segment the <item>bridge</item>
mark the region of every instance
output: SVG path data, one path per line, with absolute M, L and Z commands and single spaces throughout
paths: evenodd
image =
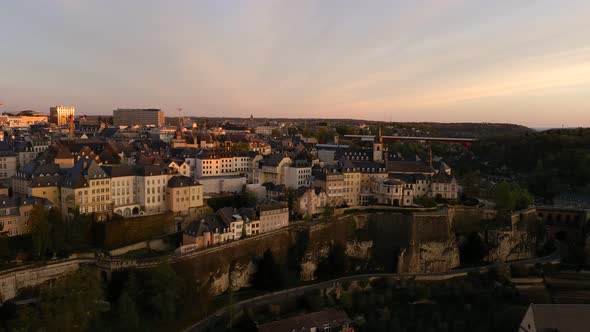
M 439 137 L 426 137 L 404 136 L 381 136 L 382 141 L 398 141 L 417 142 L 421 143 L 438 142 L 453 144 L 458 144 L 462 145 L 467 148 L 468 148 L 475 142 L 479 139 L 469 138 L 461 138 Z M 362 141 L 374 141 L 376 136 L 374 135 L 344 135 L 345 138 L 358 139 Z

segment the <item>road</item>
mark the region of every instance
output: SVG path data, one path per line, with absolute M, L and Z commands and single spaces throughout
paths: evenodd
M 246 307 L 253 307 L 265 304 L 274 303 L 286 298 L 301 296 L 307 292 L 318 289 L 323 289 L 335 287 L 340 283 L 364 280 L 381 277 L 396 279 L 405 279 L 428 280 L 432 281 L 449 279 L 464 276 L 471 272 L 483 272 L 497 267 L 508 266 L 512 264 L 533 264 L 556 263 L 560 261 L 560 250 L 556 250 L 553 254 L 542 257 L 520 260 L 503 263 L 496 263 L 484 266 L 467 268 L 441 272 L 410 274 L 384 273 L 365 274 L 349 276 L 316 283 L 309 285 L 295 287 L 258 296 L 238 302 L 233 304 L 233 308 Z M 182 332 L 196 332 L 200 331 L 207 326 L 210 321 L 218 318 L 224 315 L 232 306 L 227 306 L 218 310 L 204 319 L 187 328 Z

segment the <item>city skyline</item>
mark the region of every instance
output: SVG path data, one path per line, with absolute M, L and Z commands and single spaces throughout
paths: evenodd
M 374 1 L 367 3 L 348 1 L 264 1 L 231 3 L 216 1 L 166 3 L 153 1 L 25 1 L 13 2 L 4 6 L 0 34 L 4 50 L 0 54 L 0 93 L 1 111 L 35 110 L 45 112 L 53 105 L 75 105 L 78 114 L 109 114 L 118 107 L 161 108 L 171 117 L 181 105 L 185 116 L 268 117 L 301 118 L 350 118 L 383 121 L 482 122 L 518 123 L 532 127 L 590 126 L 590 38 L 589 30 L 590 2 L 572 1 L 558 5 L 549 1 L 500 2 L 480 1 Z

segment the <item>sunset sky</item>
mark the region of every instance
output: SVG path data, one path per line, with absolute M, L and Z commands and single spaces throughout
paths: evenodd
M 156 107 L 172 113 L 177 106 L 184 107 L 186 115 L 208 116 L 303 117 L 351 118 L 389 121 L 510 122 L 534 127 L 567 126 L 590 126 L 590 1 L 438 0 L 387 1 L 357 0 L 223 1 L 67 0 L 4 1 L 0 7 L 0 93 L 1 111 L 34 110 L 48 112 L 50 105 L 73 105 L 79 114 L 109 114 L 117 107 Z

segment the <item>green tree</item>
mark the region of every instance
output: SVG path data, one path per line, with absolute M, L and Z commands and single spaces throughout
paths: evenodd
M 527 208 L 533 202 L 533 198 L 526 188 L 524 188 L 517 184 L 505 182 L 501 182 L 495 186 L 492 191 L 492 198 L 496 204 L 497 209 L 505 211 L 512 211 Z
M 257 201 L 257 197 L 254 193 L 249 191 L 244 188 L 242 192 L 239 197 L 238 202 L 239 207 L 252 207 L 256 206 Z
M 182 280 L 178 277 L 176 273 L 169 264 L 162 264 L 156 268 L 149 270 L 144 277 L 145 283 L 143 289 L 142 298 L 148 312 L 154 315 L 161 320 L 171 319 L 176 312 L 178 303 L 181 293 Z
M 30 231 L 33 243 L 33 253 L 35 257 L 45 257 L 48 251 L 51 247 L 51 233 L 50 226 L 48 222 L 48 211 L 41 204 L 35 204 L 30 213 L 29 222 Z
M 271 137 L 272 135 L 273 137 L 278 138 L 282 137 L 282 135 L 281 131 L 277 129 L 273 129 L 271 133 Z
M 113 324 L 116 328 L 116 330 L 123 331 L 134 331 L 139 329 L 140 318 L 135 303 L 132 299 L 127 292 L 123 292 L 119 297 L 114 305 L 113 310 L 112 319 L 113 317 Z
M 322 216 L 324 220 L 327 220 L 331 218 L 334 214 L 334 207 L 328 205 L 328 206 L 325 207 L 322 213 Z
M 67 236 L 67 228 L 61 214 L 58 209 L 54 207 L 49 210 L 47 218 L 47 222 L 49 226 L 50 230 L 51 242 L 51 250 L 57 253 L 66 250 L 68 247 L 66 238 Z
M 84 268 L 73 274 L 67 276 L 63 279 L 59 281 L 51 288 L 43 289 L 41 293 L 40 312 L 40 316 L 47 330 L 52 331 L 85 331 L 92 320 L 97 319 L 104 305 L 104 294 L 101 283 L 96 273 L 89 269 Z

